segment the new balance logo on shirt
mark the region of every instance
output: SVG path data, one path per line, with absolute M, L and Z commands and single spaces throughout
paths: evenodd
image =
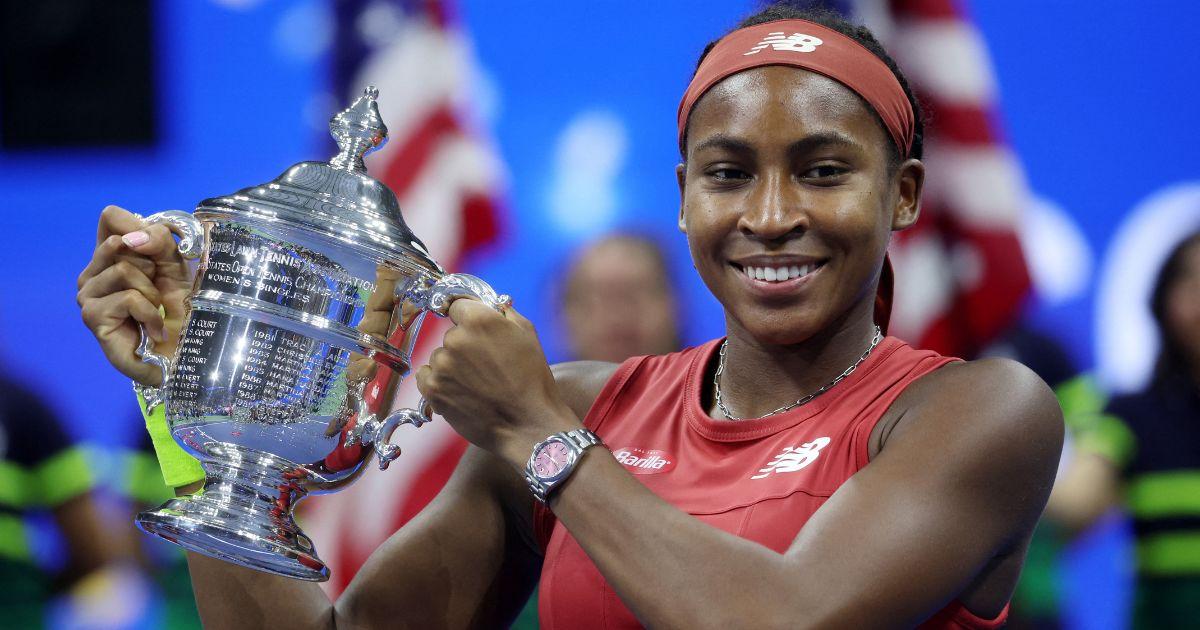
M 798 447 L 786 447 L 757 474 L 752 476 L 751 479 L 761 479 L 777 473 L 796 472 L 806 467 L 818 458 L 821 450 L 831 442 L 830 437 L 819 437 Z

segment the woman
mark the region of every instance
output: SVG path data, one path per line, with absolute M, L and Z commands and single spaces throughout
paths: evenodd
M 1001 623 L 1030 532 L 1046 500 L 1061 445 L 1062 424 L 1052 393 L 1025 368 L 1006 361 L 956 362 L 883 337 L 891 284 L 884 257 L 890 234 L 916 221 L 923 178 L 917 108 L 900 75 L 869 33 L 831 16 L 775 6 L 749 19 L 707 52 L 680 107 L 679 226 L 687 235 L 695 267 L 726 312 L 727 337 L 677 354 L 632 359 L 620 365 L 584 362 L 548 367 L 532 326 L 516 310 L 494 311 L 476 302 L 458 299 L 449 311 L 456 325 L 416 377 L 420 391 L 472 446 L 438 499 L 378 550 L 342 597 L 332 605 L 316 586 L 268 576 L 202 557 L 190 557 L 201 617 L 215 627 L 277 625 L 288 627 L 494 626 L 512 618 L 540 574 L 541 620 L 547 627 L 722 627 L 875 626 L 992 627 Z M 175 306 L 168 303 L 166 328 L 153 306 L 185 283 L 162 229 L 141 230 L 134 216 L 111 208 L 101 218 L 101 243 L 80 284 L 85 318 L 117 368 L 148 383 L 155 378 L 133 358 L 132 318 L 168 331 Z M 611 448 L 588 447 L 573 467 L 553 452 L 590 445 L 597 435 Z M 137 256 L 119 272 L 108 272 L 117 256 Z M 577 440 L 547 445 L 544 440 L 565 431 Z
M 1059 518 L 1082 530 L 1122 503 L 1132 517 L 1137 545 L 1138 577 L 1133 623 L 1134 628 L 1194 628 L 1197 604 L 1200 600 L 1200 379 L 1200 231 L 1185 237 L 1169 254 L 1154 284 L 1149 306 L 1160 336 L 1160 353 L 1150 383 L 1144 390 L 1112 398 L 1104 412 L 1087 418 L 1077 442 L 1078 461 L 1052 501 Z

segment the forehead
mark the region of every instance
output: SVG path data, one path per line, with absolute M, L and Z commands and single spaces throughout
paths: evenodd
M 659 259 L 643 244 L 622 240 L 612 240 L 600 243 L 587 250 L 578 260 L 576 267 L 576 276 L 580 278 L 592 279 L 635 274 L 663 274 Z
M 705 93 L 696 103 L 688 120 L 688 146 L 694 146 L 706 136 L 720 134 L 747 139 L 771 139 L 787 143 L 815 133 L 835 132 L 866 146 L 878 144 L 886 148 L 889 140 L 878 118 L 863 99 L 840 82 L 817 73 L 788 66 L 766 66 L 751 69 L 727 77 Z

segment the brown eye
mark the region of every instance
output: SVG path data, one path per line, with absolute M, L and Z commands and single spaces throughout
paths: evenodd
M 749 178 L 749 175 L 743 171 L 737 169 L 727 168 L 720 168 L 718 169 L 714 169 L 709 172 L 709 176 L 718 181 L 741 181 Z
M 846 172 L 846 169 L 833 165 L 822 165 L 811 168 L 801 176 L 807 179 L 827 179 L 836 177 Z

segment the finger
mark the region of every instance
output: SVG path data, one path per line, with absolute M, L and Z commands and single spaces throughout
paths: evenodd
M 500 314 L 491 307 L 476 299 L 467 297 L 468 298 L 457 298 L 451 303 L 447 313 L 448 317 L 457 325 L 475 319 L 491 316 L 500 316 Z
M 141 229 L 143 225 L 142 218 L 133 213 L 114 205 L 109 205 L 102 210 L 98 224 L 97 233 L 97 241 L 98 245 L 114 235 L 123 235 Z
M 115 293 L 130 289 L 136 290 L 142 293 L 148 301 L 157 307 L 162 305 L 162 297 L 159 291 L 154 285 L 149 276 L 133 262 L 127 259 L 118 261 L 86 282 L 77 295 L 77 301 L 81 306 L 86 299 L 103 297 Z
M 520 312 L 510 305 L 508 305 L 501 311 L 505 318 L 506 319 L 517 324 L 522 327 L 528 329 L 533 329 L 533 323 L 520 313 Z
M 182 256 L 179 252 L 171 230 L 167 225 L 160 223 L 139 228 L 122 235 L 122 242 L 131 250 L 156 261 L 160 263 L 182 261 Z
M 430 380 L 433 374 L 432 368 L 427 364 L 418 368 L 414 374 L 414 379 L 418 390 L 427 400 L 431 392 L 430 384 Z
M 81 314 L 85 323 L 97 338 L 104 344 L 110 343 L 115 332 L 125 326 L 140 322 L 145 328 L 147 333 L 160 340 L 165 338 L 165 324 L 157 306 L 153 305 L 141 292 L 134 289 L 128 289 L 102 297 L 85 299 L 82 305 Z M 130 353 L 135 348 L 129 348 Z
M 155 266 L 153 261 L 130 251 L 122 240 L 122 236 L 114 234 L 102 241 L 93 252 L 93 258 L 80 274 L 77 280 L 77 287 L 82 288 L 85 283 L 93 277 L 111 266 L 118 260 L 128 260 L 150 277 L 154 274 Z
M 156 283 L 161 279 L 185 284 L 190 281 L 191 273 L 187 263 L 180 252 L 169 227 L 163 224 L 155 224 L 125 235 L 121 238 L 130 253 L 146 257 L 155 264 L 154 279 Z

